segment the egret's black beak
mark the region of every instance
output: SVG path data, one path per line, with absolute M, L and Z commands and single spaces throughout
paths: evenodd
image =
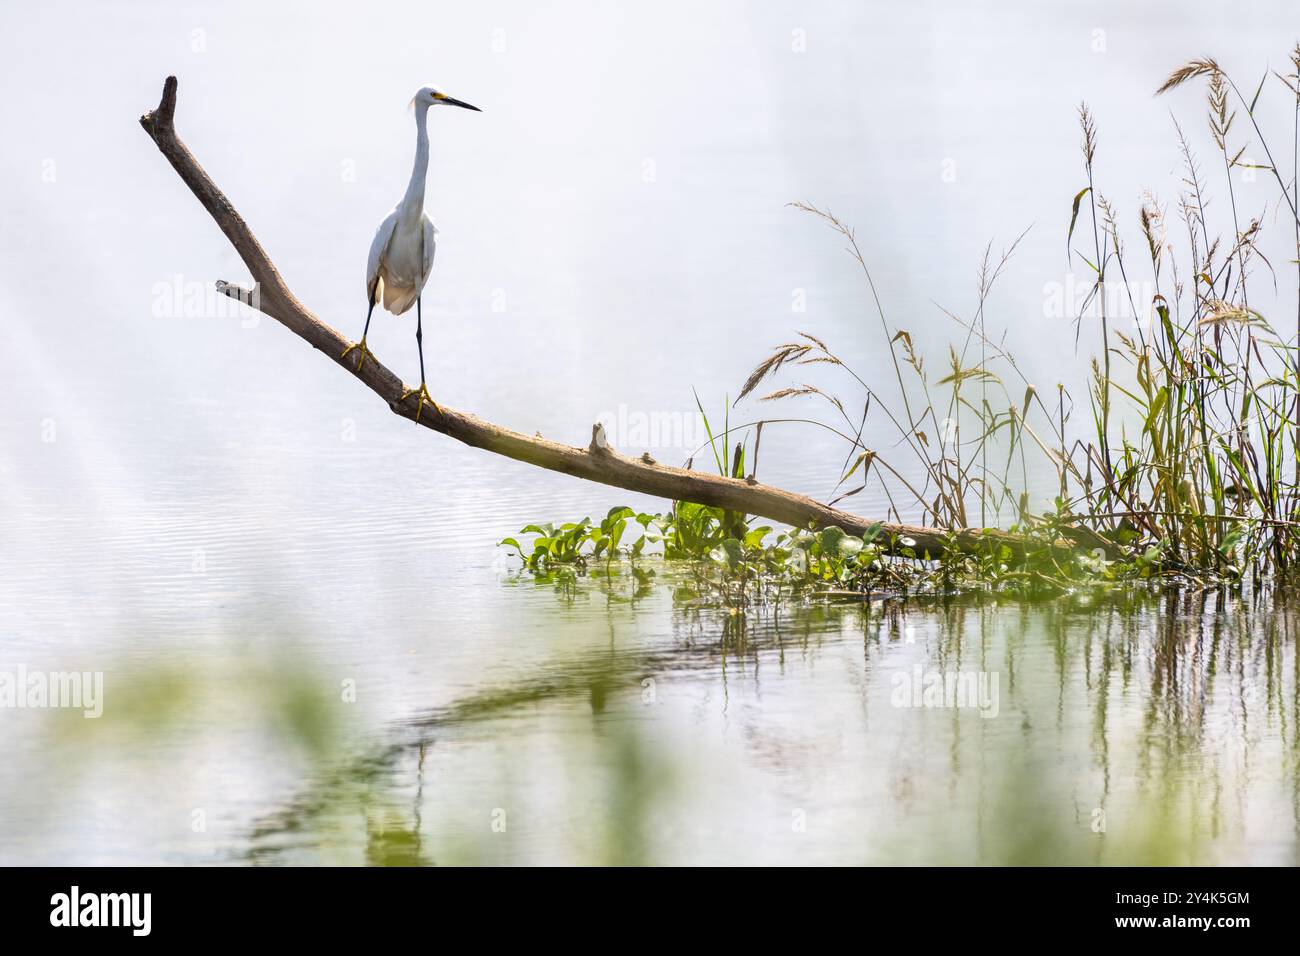
M 475 111 L 481 111 L 479 108 L 470 104 L 451 97 L 443 97 L 442 102 L 446 104 L 460 107 Z

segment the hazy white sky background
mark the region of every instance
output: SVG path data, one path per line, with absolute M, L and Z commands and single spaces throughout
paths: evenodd
M 483 666 L 455 641 L 428 641 L 430 621 L 458 636 L 510 615 L 492 586 L 493 542 L 530 520 L 575 518 L 626 501 L 657 509 L 664 504 L 516 465 L 415 429 L 281 327 L 215 306 L 161 307 L 177 281 L 187 293 L 221 278 L 246 282 L 243 264 L 137 124 L 171 72 L 180 78 L 177 129 L 256 232 L 295 292 L 325 320 L 355 338 L 364 324 L 364 263 L 373 229 L 404 192 L 415 144 L 409 97 L 429 81 L 484 111 L 434 110 L 427 210 L 440 229 L 437 263 L 424 299 L 430 387 L 437 400 L 528 432 L 584 444 L 597 415 L 618 410 L 693 414 L 692 387 L 715 415 L 766 351 L 801 328 L 823 337 L 876 383 L 893 378 L 869 295 L 838 237 L 787 202 L 826 205 L 855 227 L 892 325 L 910 329 L 936 369 L 958 331 L 935 304 L 970 315 L 981 254 L 1032 227 L 986 315 L 1043 389 L 1065 378 L 1084 402 L 1070 321 L 1044 316 L 1044 285 L 1066 282 L 1069 201 L 1084 184 L 1075 108 L 1086 98 L 1098 118 L 1097 187 L 1115 202 L 1135 252 L 1137 203 L 1148 186 L 1172 207 L 1182 173 L 1169 111 L 1187 128 L 1215 195 L 1224 196 L 1198 86 L 1156 101 L 1150 94 L 1175 65 L 1210 53 L 1252 90 L 1265 66 L 1283 69 L 1300 28 L 1293 2 L 889 3 L 867 2 L 421 3 L 5 3 L 0 34 L 0 219 L 0 333 L 7 346 L 0 390 L 0 629 L 6 652 L 36 668 L 80 647 L 82 668 L 121 660 L 124 639 L 141 661 L 200 644 L 275 605 L 290 611 L 322 649 L 361 673 L 376 667 L 399 714 L 405 691 L 427 704 L 430 672 L 449 684 Z M 840 461 L 806 433 L 766 433 L 760 478 L 824 496 Z M 370 339 L 378 356 L 410 381 L 417 375 L 413 316 L 376 315 Z M 1277 82 L 1266 84 L 1260 119 L 1290 162 L 1291 105 Z M 1277 200 L 1264 175 L 1238 187 L 1244 218 Z M 1293 322 L 1294 298 L 1269 301 L 1264 274 L 1250 303 Z M 1271 258 L 1283 270 L 1291 252 L 1270 204 Z M 866 441 L 897 455 L 887 423 L 873 420 Z M 876 493 L 854 500 L 865 515 L 884 512 Z M 1217 229 L 1230 231 L 1224 199 L 1211 208 Z M 806 290 L 807 312 L 792 312 L 795 290 Z

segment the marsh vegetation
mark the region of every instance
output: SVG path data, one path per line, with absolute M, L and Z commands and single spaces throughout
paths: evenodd
M 979 588 L 1032 592 L 1148 581 L 1212 583 L 1287 574 L 1300 559 L 1300 320 L 1266 313 L 1282 282 L 1300 288 L 1300 235 L 1296 174 L 1300 145 L 1300 52 L 1296 48 L 1287 74 L 1265 70 L 1258 83 L 1244 89 L 1212 59 L 1195 59 L 1172 73 L 1157 94 L 1201 81 L 1212 153 L 1206 161 L 1175 120 L 1174 135 L 1184 174 L 1171 203 L 1145 193 L 1129 224 L 1097 175 L 1102 134 L 1087 104 L 1078 108 L 1083 187 L 1071 198 L 1065 238 L 1069 259 L 1091 275 L 1079 301 L 1057 303 L 1059 329 L 1093 352 L 1087 382 L 1038 387 L 1024 376 L 1008 338 L 1037 334 L 1027 329 L 994 330 L 985 306 L 1024 235 L 999 254 L 985 250 L 973 314 L 948 313 L 958 334 L 943 356 L 928 355 L 909 330 L 891 320 L 877 291 L 864 249 L 852 227 L 824 208 L 794 204 L 825 222 L 843 242 L 865 281 L 869 313 L 895 373 L 889 382 L 869 382 L 819 336 L 803 331 L 762 360 L 740 388 L 737 403 L 775 381 L 760 403 L 814 402 L 814 413 L 713 427 L 700 405 L 710 440 L 699 456 L 732 478 L 756 475 L 764 425 L 828 430 L 843 444 L 833 505 L 875 487 L 889 503 L 885 519 L 918 521 L 948 533 L 999 526 L 1028 543 L 1018 552 L 992 539 L 984 549 L 946 548 L 939 556 L 871 531 L 856 537 L 836 528 L 777 531 L 734 512 L 679 502 L 665 515 L 615 508 L 602 521 L 528 525 L 529 543 L 506 539 L 530 571 L 552 573 L 621 555 L 635 561 L 656 547 L 666 560 L 713 561 L 723 572 L 718 593 L 729 602 L 814 592 Z M 1261 96 L 1281 86 L 1294 104 L 1289 170 L 1281 167 L 1254 114 Z M 1244 208 L 1235 181 L 1243 172 L 1270 177 L 1277 193 L 1262 210 Z M 1260 248 L 1267 223 L 1284 232 L 1294 258 L 1274 264 Z M 1029 475 L 1053 473 L 1056 493 L 1048 503 L 1031 499 Z M 894 435 L 888 450 L 869 446 L 862 436 L 880 424 Z M 804 380 L 812 365 L 835 373 L 818 385 Z M 1141 238 L 1135 251 L 1124 236 L 1131 225 Z M 1247 151 L 1263 151 L 1265 162 L 1247 160 Z

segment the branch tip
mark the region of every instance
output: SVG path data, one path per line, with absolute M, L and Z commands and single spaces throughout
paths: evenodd
M 170 74 L 165 80 L 161 98 L 157 108 L 143 115 L 140 120 L 142 126 L 152 134 L 160 130 L 171 130 L 173 126 L 178 82 L 176 76 Z

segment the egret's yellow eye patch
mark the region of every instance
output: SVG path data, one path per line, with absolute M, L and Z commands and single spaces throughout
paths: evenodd
M 435 99 L 441 100 L 447 98 L 446 94 L 437 92 L 432 93 L 432 95 Z

